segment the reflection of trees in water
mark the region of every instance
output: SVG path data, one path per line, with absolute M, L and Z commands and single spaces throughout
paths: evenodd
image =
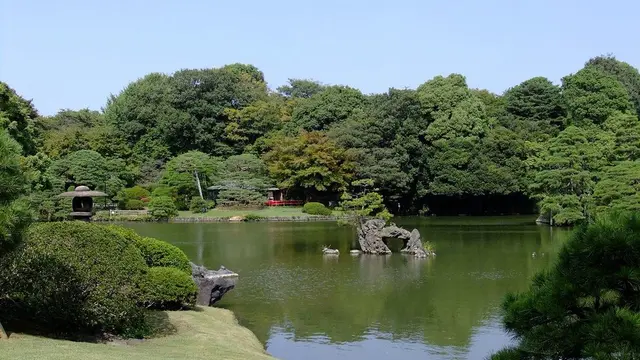
M 395 339 L 419 339 L 431 345 L 464 347 L 468 345 L 474 329 L 495 312 L 506 292 L 524 290 L 534 273 L 549 266 L 567 232 L 542 226 L 431 226 L 418 229 L 436 244 L 438 257 L 434 259 L 418 259 L 404 255 L 351 257 L 348 253 L 354 240 L 352 229 L 338 227 L 330 223 L 253 223 L 246 224 L 143 224 L 142 234 L 175 242 L 194 259 L 201 259 L 206 266 L 215 267 L 223 264 L 241 274 L 237 288 L 224 297 L 221 303 L 234 311 L 243 325 L 249 327 L 264 344 L 276 328 L 286 328 L 298 339 L 310 339 L 322 333 L 333 342 L 350 342 L 360 340 L 372 330 L 388 334 Z M 342 252 L 338 258 L 323 257 L 320 252 L 322 245 L 330 245 Z

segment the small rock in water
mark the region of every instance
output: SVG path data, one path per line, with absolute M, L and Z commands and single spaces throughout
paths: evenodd
M 350 254 L 353 255 L 360 255 L 361 253 L 361 251 L 356 249 L 352 250 L 350 250 Z

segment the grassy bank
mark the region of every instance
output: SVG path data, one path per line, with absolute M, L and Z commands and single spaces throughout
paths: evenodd
M 162 322 L 164 331 L 167 335 L 153 339 L 138 341 L 117 341 L 104 344 L 65 341 L 20 334 L 12 334 L 9 340 L 0 340 L 0 352 L 3 358 L 15 360 L 48 359 L 53 360 L 74 359 L 97 360 L 113 360 L 130 359 L 145 360 L 168 359 L 176 360 L 221 359 L 235 360 L 248 359 L 274 359 L 265 353 L 263 347 L 252 332 L 238 324 L 233 314 L 227 310 L 216 308 L 200 308 L 196 311 L 163 312 L 169 318 Z

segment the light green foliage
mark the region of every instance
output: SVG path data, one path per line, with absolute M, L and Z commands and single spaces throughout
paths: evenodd
M 106 228 L 111 231 L 116 233 L 117 235 L 121 236 L 126 240 L 133 244 L 137 247 L 138 246 L 138 242 L 142 240 L 142 236 L 139 235 L 135 230 L 121 226 L 117 225 L 107 225 Z
M 160 240 L 146 237 L 144 238 L 137 239 L 136 244 L 148 266 L 151 267 L 168 267 L 175 268 L 187 274 L 192 274 L 191 266 L 185 253 L 176 246 Z
M 553 268 L 548 272 L 537 275 L 526 293 L 508 295 L 502 305 L 505 311 L 504 326 L 519 340 L 518 347 L 497 354 L 491 359 L 609 359 L 616 358 L 631 359 L 640 356 L 640 339 L 637 335 L 640 330 L 639 297 L 639 280 L 637 274 L 640 269 L 640 217 L 628 215 L 600 219 L 594 224 L 580 227 L 563 247 Z
M 22 152 L 27 155 L 36 153 L 37 123 L 38 114 L 31 103 L 20 96 L 11 88 L 5 83 L 0 81 L 0 130 L 4 130 L 8 131 L 9 135 L 20 144 Z
M 307 202 L 309 203 L 305 203 L 303 207 L 302 212 L 310 215 L 317 215 L 328 216 L 332 214 L 332 210 L 327 208 L 324 204 L 316 202 Z
M 239 207 L 256 208 L 263 206 L 264 202 L 266 201 L 266 197 L 263 193 L 253 189 L 237 188 L 228 188 L 230 189 L 221 190 L 218 195 L 217 204 L 222 207 L 233 208 Z
M 640 117 L 640 72 L 636 68 L 625 62 L 617 60 L 614 56 L 606 55 L 608 56 L 599 56 L 591 59 L 584 65 L 587 67 L 592 67 L 598 70 L 614 77 L 626 88 L 636 109 L 636 114 Z
M 141 298 L 141 288 L 147 269 L 138 249 L 122 237 L 99 225 L 81 222 L 60 222 L 34 225 L 26 233 L 24 244 L 16 249 L 3 265 L 0 286 L 3 292 L 2 299 L 7 299 L 0 308 L 2 319 L 8 319 L 12 323 L 30 323 L 54 332 L 66 332 L 75 331 L 101 334 L 105 332 L 133 335 L 143 330 L 143 315 L 138 305 Z
M 613 147 L 613 138 L 607 134 L 591 129 L 584 129 L 573 126 L 569 126 L 556 137 L 551 139 L 528 160 L 531 167 L 535 172 L 530 186 L 530 190 L 534 196 L 540 199 L 540 210 L 542 214 L 551 213 L 557 225 L 564 225 L 571 224 L 586 218 L 591 214 L 593 201 L 592 197 L 597 178 L 597 173 L 608 164 L 607 160 Z
M 362 218 L 372 216 L 387 221 L 391 219 L 392 215 L 386 208 L 384 204 L 383 197 L 373 189 L 374 183 L 372 179 L 362 179 L 352 182 L 350 186 L 351 192 L 343 193 L 340 204 L 340 209 L 347 214 L 347 217 L 352 217 L 358 224 Z
M 577 125 L 592 124 L 602 124 L 611 115 L 616 111 L 621 112 L 633 111 L 634 107 L 629 94 L 623 85 L 615 78 L 593 67 L 585 67 L 574 75 L 566 76 L 563 80 L 563 92 L 572 124 Z
M 154 309 L 179 310 L 194 307 L 198 293 L 198 289 L 191 275 L 172 267 L 151 267 L 148 272 L 146 281 L 143 289 L 144 291 L 143 302 L 145 307 Z
M 264 157 L 271 177 L 277 180 L 280 186 L 284 188 L 295 188 L 300 189 L 307 193 L 315 191 L 338 191 L 344 188 L 352 175 L 353 163 L 344 150 L 338 146 L 323 133 L 319 132 L 302 132 L 298 137 L 280 137 L 272 139 L 270 145 L 271 149 Z
M 175 204 L 173 199 L 167 196 L 159 196 L 157 197 L 152 197 L 148 205 L 148 209 L 149 213 L 154 219 L 161 220 L 166 220 L 170 218 L 174 217 L 178 215 L 178 210 Z
M 635 161 L 627 161 L 621 162 L 607 168 L 602 172 L 601 179 L 595 187 L 593 196 L 597 212 L 616 211 L 640 211 L 640 161 Z
M 269 186 L 269 180 L 266 174 L 266 167 L 263 161 L 254 155 L 250 154 L 244 154 L 229 157 L 225 160 L 221 168 L 220 179 L 216 185 L 222 188 L 218 196 L 218 205 L 226 207 L 257 207 L 262 206 L 266 198 L 265 191 Z

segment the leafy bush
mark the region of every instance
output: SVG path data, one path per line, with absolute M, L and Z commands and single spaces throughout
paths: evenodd
M 188 274 L 192 274 L 191 265 L 188 258 L 184 252 L 177 247 L 166 242 L 156 239 L 147 237 L 137 240 L 137 246 L 146 262 L 149 267 L 172 267 L 180 270 Z
M 144 304 L 146 308 L 174 310 L 195 306 L 198 289 L 191 275 L 172 267 L 151 267 L 148 272 L 147 280 L 144 287 Z
M 0 304 L 1 317 L 17 324 L 29 323 L 56 332 L 78 331 L 96 333 L 108 332 L 135 335 L 144 328 L 144 317 L 139 305 L 142 298 L 141 288 L 146 277 L 147 267 L 137 248 L 129 241 L 103 226 L 82 222 L 38 223 L 27 230 L 23 244 L 14 250 L 1 265 L 0 289 L 3 289 L 5 302 Z
M 117 225 L 108 225 L 104 227 L 111 231 L 124 238 L 132 244 L 138 248 L 138 242 L 144 238 L 137 233 L 137 232 L 132 229 Z
M 302 212 L 311 215 L 319 215 L 328 216 L 332 214 L 332 210 L 328 209 L 326 206 L 321 203 L 315 202 L 309 202 L 304 205 L 303 208 Z
M 128 199 L 125 206 L 126 210 L 143 210 L 145 205 L 145 203 L 141 200 L 134 199 L 130 199 L 129 201 Z
M 153 197 L 148 205 L 149 214 L 156 219 L 168 219 L 177 216 L 178 212 L 176 206 L 174 202 L 170 197 L 164 196 L 157 197 Z
M 119 191 L 117 197 L 119 209 L 120 208 L 131 210 L 136 210 L 144 208 L 144 205 L 150 196 L 150 192 L 144 188 L 140 186 L 135 186 L 131 188 L 126 188 Z M 138 206 L 136 207 L 130 207 L 130 201 L 135 201 L 137 202 L 132 203 Z M 141 207 L 137 201 L 140 201 L 142 203 Z
M 217 201 L 219 206 L 228 207 L 259 207 L 263 205 L 265 200 L 265 196 L 259 192 L 254 190 L 238 188 L 233 188 L 220 191 Z
M 108 211 L 99 211 L 92 217 L 92 221 L 105 222 L 103 221 L 120 222 L 130 221 L 137 222 L 149 222 L 154 220 L 150 215 L 138 214 L 128 215 L 130 214 L 124 214 L 110 215 Z
M 208 209 L 208 202 L 198 196 L 195 197 L 192 197 L 190 204 L 189 210 L 193 213 L 206 213 Z

